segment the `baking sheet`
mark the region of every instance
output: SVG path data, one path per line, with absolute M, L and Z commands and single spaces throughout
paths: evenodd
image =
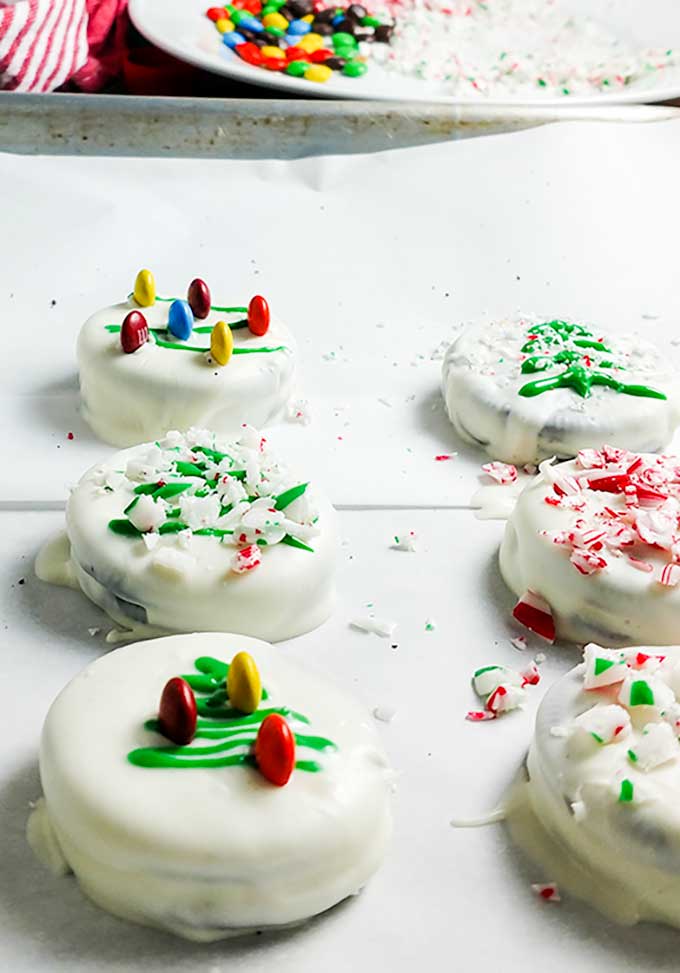
M 21 973 L 40 970 L 97 973 L 114 970 L 213 973 L 228 971 L 295 973 L 322 968 L 330 972 L 381 970 L 406 973 L 416 966 L 439 971 L 498 967 L 514 972 L 549 964 L 554 971 L 668 971 L 676 969 L 677 933 L 652 927 L 617 928 L 570 899 L 556 905 L 537 900 L 529 883 L 546 879 L 514 850 L 501 826 L 462 831 L 450 828 L 451 817 L 481 814 L 494 806 L 522 760 L 530 737 L 534 711 L 546 685 L 577 661 L 574 650 L 551 648 L 529 635 L 530 649 L 519 653 L 508 640 L 519 631 L 508 615 L 512 603 L 498 574 L 495 559 L 502 525 L 477 523 L 469 511 L 354 511 L 341 514 L 343 541 L 339 558 L 340 603 L 334 617 L 314 633 L 281 645 L 282 651 L 317 668 L 358 695 L 371 710 L 377 705 L 397 709 L 392 723 L 376 723 L 399 776 L 395 801 L 396 831 L 387 862 L 362 894 L 299 930 L 209 945 L 191 944 L 113 919 L 86 902 L 71 878 L 54 879 L 34 859 L 23 837 L 29 802 L 38 796 L 37 751 L 41 724 L 50 702 L 67 680 L 105 649 L 106 618 L 79 593 L 46 585 L 35 579 L 30 564 L 41 542 L 63 520 L 59 513 L 0 514 L 5 553 L 0 568 L 0 593 L 5 630 L 0 668 L 0 699 L 6 731 L 0 738 L 0 862 L 0 969 Z M 468 682 L 473 669 L 493 661 L 520 667 L 538 650 L 546 653 L 540 686 L 529 689 L 528 708 L 491 723 L 471 724 L 462 717 L 478 705 Z M 370 611 L 399 623 L 393 642 L 350 629 L 349 620 Z M 417 531 L 419 551 L 410 554 L 389 549 L 392 534 L 407 529 Z
M 91 311 L 127 295 L 139 266 L 153 267 L 161 293 L 180 293 L 190 278 L 200 274 L 224 300 L 262 292 L 294 330 L 301 346 L 301 392 L 311 403 L 313 422 L 307 428 L 285 424 L 268 434 L 293 464 L 324 486 L 335 503 L 345 506 L 380 505 L 467 506 L 484 458 L 459 442 L 445 417 L 439 391 L 440 362 L 431 355 L 464 322 L 517 310 L 590 319 L 617 330 L 642 329 L 676 358 L 680 297 L 676 269 L 676 230 L 680 217 L 680 198 L 676 191 L 680 122 L 641 125 L 569 123 L 478 140 L 355 156 L 311 158 L 288 162 L 0 156 L 0 176 L 9 188 L 2 211 L 7 240 L 0 276 L 6 318 L 3 345 L 0 434 L 13 445 L 13 463 L 5 465 L 0 481 L 0 502 L 62 502 L 83 470 L 107 452 L 79 419 L 74 344 L 80 325 Z M 434 456 L 454 453 L 456 458 L 438 463 Z

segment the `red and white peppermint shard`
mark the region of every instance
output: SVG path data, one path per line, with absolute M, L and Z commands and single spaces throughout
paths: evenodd
M 552 902 L 560 902 L 561 898 L 558 887 L 555 883 L 549 883 L 545 884 L 532 884 L 531 888 L 535 895 L 544 900 Z
M 234 573 L 246 573 L 258 567 L 261 562 L 261 557 L 259 547 L 255 544 L 251 544 L 238 551 L 232 558 L 231 569 Z
M 555 624 L 550 605 L 539 595 L 535 591 L 527 590 L 518 601 L 513 610 L 513 617 L 528 629 L 552 644 L 555 640 Z
M 516 481 L 518 475 L 516 466 L 495 461 L 486 464 L 482 466 L 482 470 L 489 476 L 501 485 L 507 485 Z

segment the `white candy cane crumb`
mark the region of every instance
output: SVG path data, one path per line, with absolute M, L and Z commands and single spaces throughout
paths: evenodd
M 101 631 L 101 627 L 91 627 L 89 628 L 88 629 L 88 633 L 91 637 L 95 637 Z
M 380 637 L 390 639 L 393 637 L 397 627 L 397 623 L 392 621 L 373 617 L 362 617 L 352 619 L 349 623 L 351 627 L 370 634 L 374 634 Z
M 514 648 L 521 651 L 527 649 L 527 640 L 525 636 L 516 636 L 518 637 L 511 638 L 510 641 Z
M 373 715 L 376 720 L 387 723 L 391 722 L 394 718 L 396 714 L 396 710 L 394 707 L 387 705 L 378 705 L 373 710 Z

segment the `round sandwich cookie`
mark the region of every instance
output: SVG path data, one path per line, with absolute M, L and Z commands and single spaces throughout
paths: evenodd
M 500 570 L 507 584 L 520 598 L 514 612 L 516 618 L 551 641 L 556 637 L 580 643 L 592 640 L 608 645 L 639 644 L 671 645 L 680 638 L 680 456 L 639 454 L 607 446 L 580 451 L 576 459 L 555 465 L 544 460 L 537 475 L 521 493 L 507 524 L 500 552 Z
M 152 272 L 143 269 L 137 276 L 132 294 L 123 302 L 96 312 L 82 325 L 77 348 L 83 417 L 101 440 L 122 447 L 161 437 L 169 428 L 184 431 L 193 426 L 208 426 L 221 434 L 234 435 L 243 421 L 260 427 L 283 418 L 293 389 L 296 357 L 295 345 L 289 330 L 271 314 L 266 298 L 256 294 L 246 306 L 215 306 L 207 283 L 197 278 L 190 283 L 184 297 L 159 297 Z
M 672 372 L 652 345 L 637 336 L 606 334 L 600 329 L 567 321 L 520 317 L 480 324 L 465 330 L 447 351 L 443 365 L 442 389 L 450 419 L 461 438 L 485 449 L 495 459 L 514 464 L 535 463 L 548 457 L 571 458 L 582 448 L 605 442 L 630 450 L 655 451 L 666 447 L 680 421 L 680 398 Z
M 539 709 L 533 740 L 527 760 L 527 781 L 518 783 L 508 803 L 508 821 L 512 836 L 558 888 L 579 897 L 614 920 L 628 925 L 645 920 L 680 926 L 680 750 L 680 646 L 608 650 L 591 643 L 585 647 L 584 662 L 559 679 L 547 693 Z
M 222 633 L 193 633 L 126 646 L 95 661 L 67 685 L 50 708 L 42 731 L 40 769 L 43 794 L 28 822 L 28 841 L 39 858 L 57 874 L 74 873 L 83 892 L 102 908 L 122 918 L 163 929 L 192 940 L 209 941 L 244 932 L 299 923 L 358 893 L 382 862 L 391 830 L 390 799 L 393 777 L 367 709 L 322 678 L 295 665 L 265 642 Z
M 146 637 L 176 631 L 228 630 L 277 642 L 314 629 L 330 616 L 335 601 L 336 515 L 331 503 L 281 465 L 261 435 L 251 427 L 244 427 L 238 440 L 227 441 L 204 429 L 168 433 L 162 440 L 125 449 L 89 470 L 71 492 L 66 511 L 66 533 L 48 542 L 36 561 L 36 573 L 42 580 L 79 587 L 126 631 L 112 637 Z

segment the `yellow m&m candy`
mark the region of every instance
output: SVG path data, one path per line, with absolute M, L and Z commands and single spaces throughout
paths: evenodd
M 219 18 L 215 23 L 216 28 L 221 34 L 233 32 L 235 30 L 235 26 L 233 22 L 229 19 L 225 18 Z
M 146 307 L 152 306 L 155 302 L 156 296 L 156 289 L 155 280 L 152 272 L 147 269 L 141 269 L 137 275 L 135 282 L 133 294 L 134 299 L 139 306 Z
M 304 79 L 310 81 L 321 83 L 328 81 L 332 74 L 332 69 L 322 64 L 313 64 L 304 72 Z
M 322 36 L 314 32 L 311 32 L 302 36 L 297 42 L 296 46 L 310 54 L 324 47 L 324 40 Z
M 264 45 L 260 50 L 263 57 L 268 57 L 282 60 L 286 60 L 286 56 L 283 51 L 278 47 L 268 45 Z
M 210 341 L 210 352 L 212 357 L 216 363 L 222 366 L 226 365 L 229 361 L 232 355 L 233 347 L 233 335 L 231 330 L 225 321 L 218 321 L 212 329 Z
M 232 660 L 227 675 L 227 693 L 231 706 L 244 713 L 250 714 L 256 711 L 262 699 L 262 688 L 260 674 L 253 658 L 247 652 L 243 651 L 238 653 Z
M 263 17 L 262 21 L 263 27 L 274 27 L 286 31 L 289 25 L 288 21 L 284 16 L 277 12 L 271 12 Z

